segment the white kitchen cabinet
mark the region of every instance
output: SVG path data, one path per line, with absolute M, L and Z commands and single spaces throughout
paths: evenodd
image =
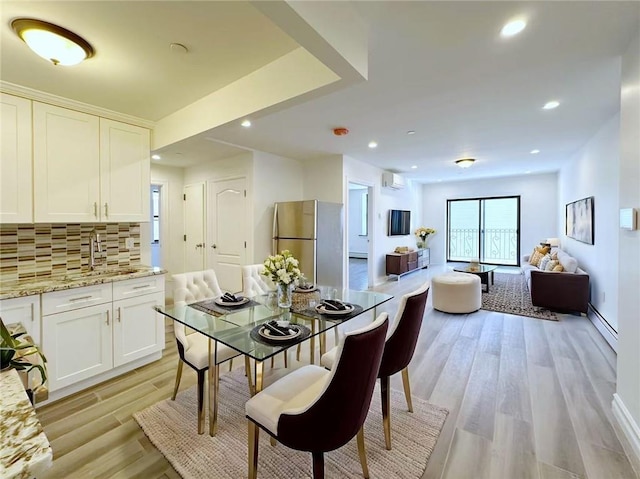
M 33 101 L 34 182 L 34 217 L 36 222 L 140 222 L 149 220 L 149 208 L 150 162 L 149 158 L 150 140 L 149 130 L 83 113 Z
M 0 300 L 0 316 L 5 325 L 17 323 L 21 323 L 36 345 L 41 345 L 41 339 L 40 302 L 40 295 L 31 295 L 22 297 Z
M 164 305 L 164 276 L 150 276 L 113 283 L 113 308 L 114 314 L 113 337 L 114 368 L 132 361 L 162 350 L 165 342 L 164 318 L 155 311 L 154 307 Z
M 102 221 L 115 222 L 149 222 L 150 194 L 150 137 L 148 129 L 106 119 L 100 118 L 100 173 L 101 215 Z
M 33 223 L 32 150 L 31 101 L 26 99 L 2 93 L 0 97 L 0 159 L 0 223 Z

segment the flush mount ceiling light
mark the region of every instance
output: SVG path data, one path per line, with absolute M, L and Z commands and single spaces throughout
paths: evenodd
M 419 167 L 417 165 L 413 165 L 412 164 L 411 169 L 416 169 Z
M 374 141 L 370 141 L 372 142 L 369 142 L 368 147 L 372 149 L 377 147 L 378 145 L 378 143 Z
M 540 150 L 538 149 L 534 149 L 530 151 L 530 154 L 536 154 L 540 153 Z
M 521 32 L 526 26 L 526 21 L 519 19 L 511 21 L 504 25 L 500 33 L 502 37 L 510 37 L 515 35 Z
M 155 154 L 150 157 L 154 160 L 161 160 L 161 156 L 157 154 Z
M 38 55 L 56 65 L 70 66 L 78 64 L 84 60 L 92 57 L 95 53 L 91 45 L 80 36 L 62 27 L 40 20 L 25 18 L 19 18 L 12 21 L 11 25 L 15 33 Z
M 241 126 L 247 128 L 251 126 L 251 121 L 247 119 L 245 119 L 245 120 L 241 122 Z
M 560 103 L 559 102 L 554 100 L 555 101 L 550 101 L 546 103 L 543 107 L 544 110 L 549 110 L 554 109 L 558 107 Z
M 464 159 L 459 159 L 455 161 L 456 165 L 457 165 L 462 168 L 467 168 L 471 166 L 475 161 L 475 159 L 471 158 L 462 158 Z

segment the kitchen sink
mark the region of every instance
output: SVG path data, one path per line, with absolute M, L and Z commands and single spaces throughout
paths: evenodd
M 91 271 L 87 271 L 75 273 L 68 274 L 64 276 L 64 281 L 70 281 L 81 280 L 85 278 L 108 277 L 114 277 L 126 275 L 138 272 L 140 270 L 136 268 L 108 268 L 106 269 L 98 269 Z

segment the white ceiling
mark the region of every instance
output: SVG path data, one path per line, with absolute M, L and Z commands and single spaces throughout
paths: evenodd
M 419 2 L 379 1 L 351 3 L 369 27 L 369 80 L 270 114 L 255 112 L 248 130 L 233 121 L 188 140 L 162 149 L 163 163 L 180 166 L 232 156 L 249 148 L 309 161 L 331 154 L 343 154 L 422 182 L 427 182 L 555 171 L 619 110 L 620 83 L 619 58 L 640 25 L 640 2 Z M 151 120 L 158 119 L 293 50 L 298 45 L 247 2 L 6 2 L 2 1 L 2 79 Z M 65 70 L 52 66 L 29 53 L 7 25 L 14 16 L 32 16 L 57 23 L 86 37 L 99 55 L 79 66 Z M 498 34 L 504 23 L 517 15 L 526 17 L 529 25 L 519 36 L 504 40 Z M 170 54 L 168 43 L 183 42 L 191 51 L 184 57 Z M 466 171 L 454 166 L 453 160 L 463 156 L 472 156 L 478 161 Z M 542 104 L 554 98 L 562 103 L 556 110 L 542 111 Z M 350 135 L 336 138 L 330 131 L 337 126 L 349 127 Z M 372 139 L 380 144 L 374 151 L 366 146 Z M 535 156 L 529 153 L 533 148 L 541 151 Z

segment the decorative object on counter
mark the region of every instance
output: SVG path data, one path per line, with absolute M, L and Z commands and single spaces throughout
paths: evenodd
M 292 297 L 293 289 L 303 275 L 298 267 L 299 261 L 293 256 L 289 250 L 284 250 L 278 254 L 269 256 L 264 262 L 264 268 L 261 274 L 270 278 L 272 282 L 276 284 L 277 288 L 278 302 L 279 307 L 289 309 L 292 305 Z
M 308 281 L 308 279 L 302 274 L 297 285 L 292 294 L 292 311 L 299 312 L 305 311 L 309 308 L 311 303 L 316 304 L 320 301 L 321 297 L 319 288 L 314 284 Z
M 467 271 L 471 272 L 475 272 L 479 271 L 480 268 L 478 259 L 473 259 L 469 264 Z
M 0 318 L 0 367 L 2 370 L 9 369 L 14 369 L 20 373 L 23 377 L 24 386 L 31 401 L 34 402 L 35 395 L 46 400 L 46 388 L 45 383 L 47 378 L 46 369 L 46 358 L 39 348 L 26 333 L 21 324 L 6 326 Z M 39 384 L 30 385 L 29 374 L 34 369 L 38 370 L 40 374 L 40 380 Z
M 422 249 L 427 247 L 427 241 L 429 237 L 437 232 L 435 229 L 421 226 L 421 227 L 417 228 L 414 233 L 417 238 L 417 247 Z

